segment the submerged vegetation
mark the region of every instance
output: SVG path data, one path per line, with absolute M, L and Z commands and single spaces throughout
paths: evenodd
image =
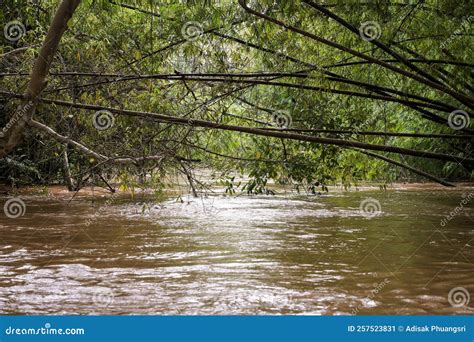
M 123 187 L 147 187 L 161 189 L 167 176 L 178 173 L 185 177 L 195 193 L 202 186 L 193 174 L 195 169 L 209 169 L 227 188 L 227 192 L 272 193 L 267 185 L 270 180 L 314 192 L 327 190 L 327 185 L 340 184 L 347 186 L 363 181 L 431 180 L 450 186 L 452 181 L 471 180 L 474 161 L 472 146 L 474 131 L 470 122 L 473 108 L 472 3 L 456 0 L 391 2 L 229 0 L 213 1 L 31 0 L 27 1 L 2 0 L 0 16 L 4 34 L 0 41 L 0 181 L 16 185 L 64 183 L 71 191 L 91 182 L 112 189 L 118 182 Z M 235 172 L 250 176 L 246 183 L 236 183 Z

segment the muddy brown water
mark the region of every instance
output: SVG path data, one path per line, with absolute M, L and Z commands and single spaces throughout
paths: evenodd
M 422 189 L 347 192 L 333 191 L 323 196 L 300 196 L 294 195 L 225 197 L 217 195 L 196 199 L 184 197 L 184 204 L 172 197 L 160 201 L 135 199 L 95 200 L 80 198 L 71 202 L 31 195 L 21 197 L 25 205 L 25 215 L 10 219 L 0 209 L 0 314 L 188 314 L 192 315 L 221 314 L 474 314 L 474 187 L 448 191 Z M 361 202 L 365 204 L 366 211 L 360 209 Z M 445 217 L 454 212 L 450 221 Z M 0 199 L 2 207 L 7 197 Z

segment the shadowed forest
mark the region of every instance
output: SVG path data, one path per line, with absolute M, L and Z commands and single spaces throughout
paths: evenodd
M 231 173 L 236 170 L 249 175 L 250 180 L 239 187 L 249 193 L 267 193 L 268 180 L 317 192 L 334 183 L 349 186 L 361 181 L 433 181 L 449 186 L 452 181 L 469 180 L 472 175 L 472 85 L 473 72 L 470 3 L 454 1 L 403 3 L 335 1 L 332 5 L 310 1 L 212 1 L 164 2 L 64 1 L 58 9 L 56 1 L 29 1 L 28 5 L 12 0 L 2 2 L 1 22 L 6 22 L 2 44 L 0 90 L 2 135 L 0 141 L 2 181 L 15 185 L 60 183 L 77 190 L 89 181 L 105 187 L 112 181 L 131 186 L 159 188 L 167 174 L 182 173 L 197 192 L 201 186 L 192 180 L 195 167 L 216 170 L 215 177 L 235 190 Z

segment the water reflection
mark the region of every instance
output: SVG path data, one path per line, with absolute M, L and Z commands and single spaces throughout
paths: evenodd
M 214 196 L 197 199 L 185 198 L 184 203 L 171 199 L 158 203 L 151 201 L 136 202 L 114 201 L 97 215 L 104 202 L 46 200 L 26 196 L 27 215 L 16 219 L 0 218 L 0 312 L 4 314 L 433 314 L 474 313 L 472 303 L 462 307 L 452 307 L 446 298 L 450 289 L 461 285 L 474 296 L 473 206 L 471 202 L 443 228 L 439 221 L 458 205 L 464 191 L 412 191 L 332 193 L 323 197 L 256 197 L 240 196 L 228 198 Z M 359 209 L 360 202 L 369 196 L 380 201 L 381 212 L 372 217 L 363 216 Z

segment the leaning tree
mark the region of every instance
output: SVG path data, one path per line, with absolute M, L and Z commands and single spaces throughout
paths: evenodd
M 474 64 L 469 59 L 473 41 L 470 31 L 472 5 L 451 0 L 410 3 L 392 2 L 249 1 L 245 0 L 168 2 L 152 1 L 32 0 L 26 4 L 15 0 L 3 0 L 1 19 L 5 27 L 0 58 L 0 102 L 2 110 L 0 144 L 1 171 L 9 178 L 19 174 L 44 182 L 64 178 L 70 189 L 79 188 L 88 181 L 96 179 L 108 186 L 111 178 L 127 185 L 137 177 L 142 182 L 152 179 L 158 186 L 166 173 L 175 172 L 185 175 L 194 191 L 200 185 L 192 173 L 197 168 L 211 168 L 233 190 L 233 177 L 226 178 L 234 169 L 250 174 L 250 180 L 243 188 L 252 193 L 269 192 L 266 186 L 268 178 L 314 190 L 336 181 L 349 184 L 361 179 L 399 179 L 411 174 L 450 186 L 450 180 L 470 178 L 473 169 L 471 116 L 474 106 L 472 79 Z

